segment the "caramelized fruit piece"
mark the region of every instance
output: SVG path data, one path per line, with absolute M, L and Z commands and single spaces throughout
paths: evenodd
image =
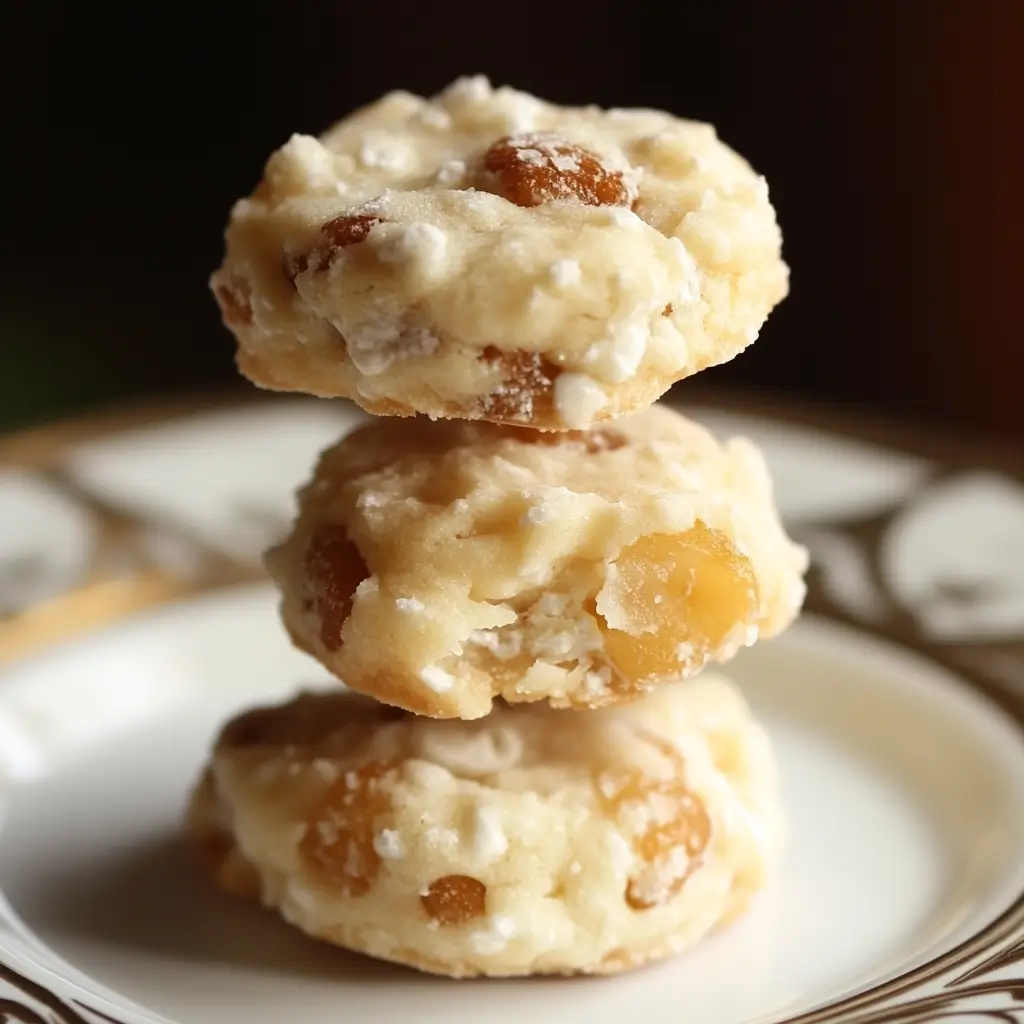
M 360 214 L 341 215 L 326 222 L 321 226 L 319 238 L 309 253 L 298 253 L 287 256 L 285 262 L 285 273 L 291 280 L 311 266 L 316 270 L 324 269 L 329 266 L 332 258 L 338 250 L 364 241 L 372 228 L 382 220 L 379 216 Z
M 475 878 L 463 875 L 448 875 L 434 880 L 421 898 L 421 902 L 431 919 L 443 926 L 460 925 L 485 914 L 486 908 L 486 886 Z
M 213 288 L 214 294 L 220 308 L 223 320 L 227 327 L 238 327 L 250 325 L 253 321 L 253 313 L 251 305 L 251 291 L 247 282 L 241 278 L 233 277 L 225 281 L 219 281 Z
M 616 560 L 618 600 L 638 622 L 651 623 L 655 629 L 634 635 L 602 623 L 607 657 L 622 676 L 634 684 L 698 668 L 721 646 L 733 629 L 754 620 L 758 602 L 757 584 L 749 560 L 740 554 L 724 535 L 699 522 L 683 535 L 653 534 L 641 538 L 621 552 Z
M 597 156 L 554 135 L 541 133 L 505 137 L 494 144 L 483 157 L 484 178 L 483 186 L 492 185 L 496 194 L 521 207 L 533 207 L 552 200 L 571 199 L 590 205 L 629 205 L 632 198 L 621 173 L 608 170 Z
M 644 910 L 662 904 L 679 892 L 686 880 L 699 865 L 710 838 L 711 822 L 703 802 L 690 791 L 685 781 L 685 761 L 676 747 L 655 734 L 644 731 L 644 737 L 670 761 L 673 773 L 667 778 L 651 777 L 636 769 L 601 773 L 598 788 L 607 811 L 617 817 L 629 805 L 646 805 L 651 811 L 651 824 L 633 840 L 634 851 L 644 865 L 629 879 L 625 893 L 626 902 L 633 910 Z
M 320 527 L 312 536 L 305 554 L 305 575 L 310 596 L 309 601 L 310 608 L 320 619 L 320 639 L 327 651 L 336 651 L 342 644 L 342 628 L 351 611 L 352 601 L 356 587 L 371 574 L 358 550 L 349 540 L 343 527 L 335 525 Z
M 552 397 L 554 382 L 560 372 L 559 368 L 540 354 L 521 350 L 505 351 L 489 345 L 481 352 L 481 359 L 501 374 L 503 383 L 481 400 L 481 409 L 488 418 L 500 422 L 522 422 L 550 414 L 553 402 Z
M 332 219 L 321 226 L 321 236 L 332 246 L 332 251 L 359 243 L 365 240 L 371 229 L 381 222 L 381 218 L 374 215 L 343 215 Z
M 376 818 L 390 811 L 390 799 L 381 786 L 382 779 L 395 767 L 392 762 L 370 762 L 344 774 L 329 788 L 321 804 L 307 822 L 306 831 L 299 845 L 299 855 L 325 884 L 340 891 L 345 897 L 358 897 L 369 891 L 380 868 L 380 859 L 373 846 Z

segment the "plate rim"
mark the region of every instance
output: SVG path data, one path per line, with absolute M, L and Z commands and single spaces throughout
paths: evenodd
M 1024 1019 L 1024 890 L 996 919 L 947 951 L 895 977 L 794 1016 L 770 1018 L 774 1024 L 921 1024 L 968 1015 L 997 1022 Z M 728 397 L 704 387 L 689 390 L 694 412 L 742 413 L 745 417 L 864 443 L 880 451 L 916 455 L 931 461 L 924 487 L 962 471 L 985 468 L 1019 483 L 1023 478 L 1017 446 L 943 437 L 904 425 L 860 422 L 848 413 L 826 411 L 807 403 L 781 403 L 770 398 Z M 899 607 L 892 621 L 870 622 L 828 593 L 812 569 L 808 609 L 830 625 L 851 626 L 962 681 L 974 694 L 1024 733 L 1024 688 L 1016 693 L 979 659 L 965 656 L 960 646 L 931 636 L 914 621 L 914 608 Z M 76 983 L 22 965 L 18 967 L 0 952 L 0 1013 L 26 1024 L 173 1024 L 165 1018 L 135 1005 L 94 1007 L 75 996 Z M 296 396 L 224 397 L 215 393 L 198 399 L 175 398 L 154 407 L 136 403 L 89 417 L 84 431 L 89 438 L 100 438 L 137 426 L 180 420 L 196 413 L 233 407 L 243 410 L 296 401 Z M 198 582 L 167 588 L 135 603 L 136 614 L 120 614 L 109 623 L 123 628 L 128 619 L 144 620 L 208 597 L 222 597 L 224 589 L 254 578 L 244 567 L 223 562 L 214 574 Z M 873 580 L 891 597 L 879 565 L 879 547 L 886 528 L 914 498 L 910 493 L 882 515 L 825 524 L 830 532 L 852 539 L 862 547 Z M 66 423 L 0 439 L 0 453 L 10 465 L 31 465 L 36 458 L 49 474 L 69 436 Z M 983 638 L 967 652 L 1005 654 L 1005 644 Z M 98 634 L 70 633 L 66 642 L 92 642 Z

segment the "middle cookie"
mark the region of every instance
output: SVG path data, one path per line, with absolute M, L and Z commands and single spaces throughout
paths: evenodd
M 384 702 L 432 717 L 482 718 L 498 696 L 511 703 L 545 700 L 557 707 L 597 708 L 635 699 L 667 680 L 677 680 L 789 626 L 802 604 L 807 553 L 788 539 L 779 521 L 766 468 L 758 449 L 740 438 L 721 446 L 705 429 L 665 407 L 655 407 L 592 432 L 554 434 L 468 422 L 384 421 L 360 428 L 323 454 L 313 480 L 300 493 L 300 514 L 288 540 L 267 554 L 267 568 L 283 593 L 282 618 L 294 642 L 355 689 Z

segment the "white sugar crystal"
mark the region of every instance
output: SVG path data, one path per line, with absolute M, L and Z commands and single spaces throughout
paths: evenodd
M 465 178 L 467 168 L 464 160 L 453 159 L 444 163 L 435 176 L 434 183 L 441 187 L 451 187 L 460 184 Z
M 570 372 L 561 374 L 555 381 L 554 390 L 554 402 L 556 410 L 563 423 L 570 428 L 580 428 L 588 426 L 599 411 L 607 405 L 607 396 L 588 374 Z
M 352 331 L 347 335 L 348 355 L 359 371 L 368 377 L 382 374 L 397 360 L 432 354 L 438 349 L 440 343 L 435 335 L 422 325 L 409 327 L 383 319 L 361 325 L 358 331 Z
M 370 232 L 368 239 L 379 257 L 383 260 L 394 263 L 416 262 L 427 267 L 434 267 L 443 260 L 447 249 L 447 237 L 444 231 L 434 225 L 423 222 L 414 222 L 407 225 L 387 225 L 384 229 Z
M 701 295 L 700 279 L 695 260 L 681 239 L 672 235 L 669 239 L 669 244 L 684 275 L 683 281 L 679 288 L 676 301 L 682 306 L 699 300 Z
M 373 838 L 373 849 L 382 859 L 395 860 L 403 858 L 405 854 L 405 847 L 401 836 L 397 831 L 390 829 L 383 829 Z
M 485 648 L 502 660 L 509 660 L 521 654 L 523 638 L 521 631 L 474 630 L 470 635 L 469 641 Z
M 471 933 L 470 940 L 475 953 L 482 956 L 495 955 L 504 949 L 508 941 L 517 931 L 516 925 L 513 919 L 504 915 L 496 915 L 489 920 L 487 929 L 479 929 Z
M 458 833 L 449 828 L 435 827 L 428 828 L 425 834 L 426 841 L 429 847 L 438 847 L 451 848 L 457 846 L 459 841 Z
M 422 601 L 414 597 L 400 597 L 395 599 L 395 605 L 398 610 L 410 614 L 417 614 L 421 613 L 425 610 L 425 606 Z
M 450 692 L 456 681 L 455 676 L 434 665 L 426 667 L 419 672 L 420 678 L 430 689 L 439 694 Z
M 398 136 L 385 132 L 371 132 L 363 139 L 359 151 L 359 160 L 367 168 L 397 172 L 405 169 L 409 162 L 410 156 L 408 145 Z
M 606 665 L 596 670 L 587 671 L 584 676 L 583 685 L 584 696 L 590 699 L 595 699 L 606 694 L 611 680 L 611 670 Z
M 571 258 L 563 258 L 552 263 L 549 269 L 550 279 L 556 287 L 562 289 L 572 287 L 579 284 L 582 278 L 582 272 L 578 260 Z
M 580 168 L 579 161 L 576 155 L 571 153 L 565 154 L 555 152 L 549 158 L 556 168 L 563 173 L 573 174 L 578 172 Z
M 485 862 L 491 862 L 503 856 L 508 850 L 508 840 L 503 827 L 500 813 L 496 808 L 485 806 L 478 806 L 474 812 L 472 847 L 477 856 Z
M 527 508 L 522 517 L 522 525 L 538 525 L 546 523 L 555 518 L 555 512 L 549 504 L 540 503 Z
M 610 383 L 617 383 L 633 378 L 645 354 L 650 328 L 646 318 L 641 314 L 636 314 L 623 321 L 608 337 L 591 347 L 586 354 L 586 362 L 593 372 Z

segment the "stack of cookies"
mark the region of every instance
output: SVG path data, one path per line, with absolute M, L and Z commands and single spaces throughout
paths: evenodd
M 779 852 L 781 812 L 769 743 L 733 684 L 704 667 L 787 628 L 801 608 L 806 554 L 784 535 L 761 454 L 743 439 L 721 444 L 696 423 L 654 402 L 673 382 L 740 353 L 788 288 L 779 232 L 764 182 L 706 126 L 654 111 L 558 107 L 479 78 L 461 79 L 431 100 L 394 92 L 338 124 L 319 139 L 297 135 L 271 157 L 257 191 L 234 207 L 214 288 L 245 375 L 260 386 L 352 400 L 377 417 L 323 453 L 289 537 L 266 555 L 290 638 L 347 685 L 245 713 L 224 727 L 190 808 L 189 829 L 222 887 L 260 899 L 307 933 L 351 949 L 449 976 L 614 972 L 679 952 L 745 908 Z

